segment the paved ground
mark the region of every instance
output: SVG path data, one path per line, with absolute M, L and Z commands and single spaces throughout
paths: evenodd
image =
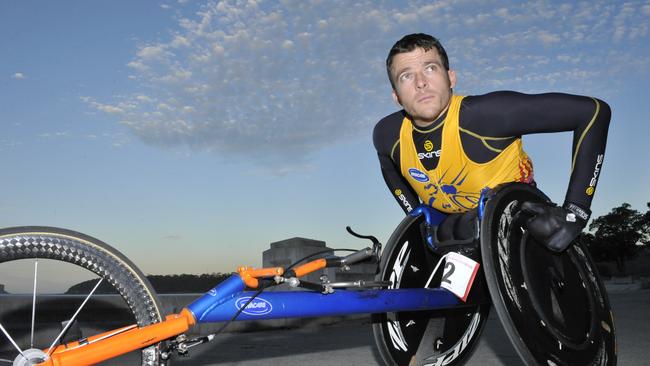
M 369 322 L 360 321 L 353 324 L 341 324 L 325 327 L 232 334 L 222 335 L 210 344 L 197 347 L 190 358 L 178 360 L 174 365 L 239 365 L 246 366 L 279 365 L 286 366 L 310 364 L 314 366 L 335 365 L 379 365 L 378 356 L 372 347 L 372 332 Z M 618 339 L 619 365 L 650 365 L 650 343 L 648 335 L 650 331 L 650 289 L 637 291 L 615 292 L 610 294 Z M 508 340 L 493 311 L 476 353 L 468 365 L 498 365 L 517 366 L 522 364 Z

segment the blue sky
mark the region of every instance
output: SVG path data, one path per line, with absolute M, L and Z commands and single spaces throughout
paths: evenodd
M 0 2 L 0 162 L 3 168 L 0 226 L 42 225 L 66 227 L 95 236 L 119 248 L 149 274 L 227 272 L 242 264 L 260 265 L 261 253 L 271 242 L 297 236 L 319 239 L 334 247 L 360 247 L 366 244 L 346 236 L 345 225 L 386 240 L 403 215 L 383 184 L 371 138 L 374 123 L 399 108 L 392 102 L 383 64 L 389 47 L 405 33 L 424 32 L 438 36 L 446 47 L 458 76 L 457 94 L 476 94 L 505 89 L 533 93 L 556 91 L 596 96 L 607 101 L 614 110 L 603 171 L 592 210 L 596 216 L 625 201 L 641 211 L 650 199 L 647 146 L 650 129 L 646 112 L 650 69 L 650 2 L 456 1 L 245 1 L 195 2 L 190 1 Z M 558 203 L 563 200 L 571 162 L 570 133 L 524 137 L 526 149 L 533 158 L 539 186 Z

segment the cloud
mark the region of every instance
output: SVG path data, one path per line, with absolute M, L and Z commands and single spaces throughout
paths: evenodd
M 14 140 L 12 140 L 0 139 L 0 151 L 4 151 L 13 150 L 21 146 L 22 142 Z
M 127 134 L 119 132 L 115 133 L 105 132 L 101 134 L 101 138 L 108 141 L 112 147 L 117 149 L 121 148 L 130 144 L 132 140 L 131 136 Z M 96 138 L 95 136 L 91 138 Z
M 154 46 L 146 46 L 142 48 L 137 52 L 137 56 L 141 59 L 146 61 L 147 60 L 157 59 L 162 57 L 165 52 L 165 47 L 161 45 L 156 45 Z
M 132 109 L 136 106 L 131 102 L 121 102 L 116 105 L 114 105 L 97 102 L 92 98 L 87 96 L 83 96 L 79 98 L 88 104 L 95 109 L 102 112 L 110 114 L 125 114 L 128 110 Z M 139 101 L 141 96 L 137 95 L 134 100 Z
M 149 97 L 145 95 L 136 95 L 135 98 L 137 101 L 142 102 L 151 102 L 153 101 L 152 98 Z
M 549 45 L 553 43 L 556 43 L 560 41 L 560 37 L 556 34 L 554 34 L 544 30 L 538 32 L 538 37 L 543 44 L 545 45 Z
M 175 48 L 182 47 L 188 47 L 190 46 L 190 42 L 185 37 L 178 35 L 176 35 L 172 41 L 171 43 L 171 47 Z
M 26 75 L 20 72 L 17 72 L 12 75 L 12 78 L 19 80 L 27 78 L 26 77 Z
M 605 76 L 626 72 L 615 60 L 634 63 L 634 70 L 647 73 L 647 49 L 637 45 L 649 43 L 647 26 L 648 4 L 629 3 L 621 4 L 601 0 L 556 6 L 545 1 L 503 2 L 497 8 L 491 1 L 412 1 L 405 5 L 400 2 L 364 0 L 355 3 L 287 0 L 275 2 L 225 0 L 205 3 L 199 10 L 179 9 L 177 26 L 167 31 L 168 37 L 141 45 L 130 60 L 125 60 L 137 89 L 132 95 L 119 94 L 109 101 L 85 100 L 90 107 L 112 115 L 135 136 L 147 143 L 165 148 L 186 148 L 212 152 L 227 159 L 238 157 L 260 165 L 270 165 L 279 170 L 288 164 L 306 165 L 314 152 L 348 138 L 367 138 L 373 125 L 380 117 L 394 109 L 383 63 L 390 46 L 404 34 L 415 32 L 433 33 L 442 40 L 459 75 L 459 92 L 477 93 L 503 88 L 532 92 L 551 89 L 597 95 L 599 90 L 609 90 Z
M 642 6 L 641 7 L 641 11 L 643 15 L 650 16 L 650 3 L 647 3 Z
M 69 135 L 70 134 L 66 131 L 59 131 L 55 132 L 47 132 L 38 134 L 38 137 L 43 138 L 55 138 L 68 137 Z
M 560 54 L 556 56 L 556 60 L 560 61 L 573 64 L 577 64 L 581 62 L 583 60 L 582 59 L 581 55 L 577 54 L 578 55 L 566 54 Z

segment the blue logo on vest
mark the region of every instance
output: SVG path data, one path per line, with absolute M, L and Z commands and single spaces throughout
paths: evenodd
M 419 182 L 420 182 L 424 183 L 429 181 L 429 177 L 423 172 L 415 168 L 410 168 L 408 171 L 409 175 L 414 179 Z

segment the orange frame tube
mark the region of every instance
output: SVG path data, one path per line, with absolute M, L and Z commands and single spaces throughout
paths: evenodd
M 252 288 L 257 288 L 259 284 L 258 278 L 265 277 L 270 277 L 279 276 L 284 273 L 284 269 L 281 267 L 276 267 L 256 269 L 252 267 L 240 266 L 237 271 L 247 287 Z
M 135 328 L 96 342 L 80 346 L 79 342 L 74 342 L 56 347 L 49 360 L 38 364 L 37 366 L 82 366 L 95 364 L 118 356 L 136 350 L 141 349 L 166 340 L 185 332 L 197 322 L 189 310 L 185 308 L 178 314 L 167 315 L 165 321 L 140 328 Z M 91 343 L 93 339 L 98 339 L 113 332 L 108 332 L 88 339 Z M 50 350 L 43 350 L 47 353 Z
M 326 259 L 318 259 L 313 261 L 309 262 L 297 267 L 293 270 L 297 277 L 301 277 L 313 272 L 326 268 Z
M 83 366 L 95 364 L 136 350 L 145 348 L 151 345 L 162 342 L 185 332 L 197 322 L 189 309 L 185 308 L 178 314 L 168 315 L 164 321 L 140 328 L 129 326 L 107 332 L 87 338 L 83 345 L 78 341 L 56 346 L 49 359 L 36 366 Z M 254 288 L 258 286 L 258 277 L 270 277 L 284 274 L 284 269 L 280 267 L 255 269 L 251 267 L 241 267 L 237 270 L 247 286 Z M 297 267 L 293 270 L 297 277 L 303 276 L 326 267 L 326 259 L 317 259 Z M 49 349 L 43 351 L 48 354 Z

